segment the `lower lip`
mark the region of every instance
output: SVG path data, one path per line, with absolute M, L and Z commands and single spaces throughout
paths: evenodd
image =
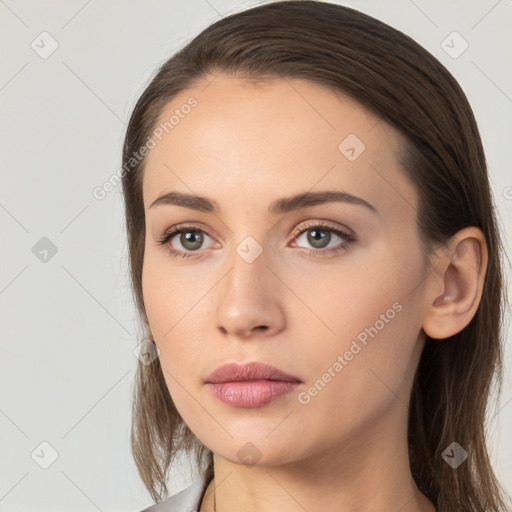
M 251 408 L 261 407 L 293 391 L 301 383 L 297 382 L 261 380 L 257 381 L 244 381 L 217 383 L 206 383 L 212 394 L 223 402 L 236 407 Z

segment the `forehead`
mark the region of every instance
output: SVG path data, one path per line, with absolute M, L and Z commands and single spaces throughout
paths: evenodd
M 282 197 L 312 189 L 344 189 L 368 199 L 372 204 L 399 207 L 404 198 L 414 209 L 415 191 L 399 168 L 397 154 L 405 141 L 400 133 L 349 96 L 306 80 L 280 79 L 257 83 L 223 75 L 178 94 L 161 113 L 156 126 L 161 128 L 159 137 L 152 136 L 155 144 L 147 156 L 143 181 L 143 192 L 145 208 L 162 192 L 174 190 L 218 198 L 218 202 L 243 205 L 260 198 Z

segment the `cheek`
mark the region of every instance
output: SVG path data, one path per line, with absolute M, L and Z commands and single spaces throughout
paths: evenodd
M 180 266 L 166 252 L 165 248 L 146 250 L 142 274 L 142 286 L 144 302 L 147 315 L 155 341 L 164 348 L 174 339 L 179 339 L 176 334 L 185 323 L 188 327 L 196 325 L 189 320 L 204 308 L 201 299 L 208 291 L 211 286 L 202 279 L 198 279 L 197 275 L 192 266 L 186 267 Z M 187 335 L 187 339 L 194 339 L 192 335 Z
M 305 260 L 289 269 L 282 269 L 293 293 L 286 298 L 299 323 L 315 332 L 317 339 L 324 339 L 331 343 L 343 344 L 343 339 L 348 341 L 380 319 L 380 315 L 391 309 L 387 316 L 394 316 L 393 304 L 402 301 L 411 290 L 407 290 L 407 283 L 414 281 L 417 270 L 399 261 L 389 248 L 382 246 L 350 253 L 339 260 L 326 264 L 314 264 Z
M 381 405 L 393 398 L 408 377 L 411 366 L 416 363 L 412 359 L 421 325 L 421 287 L 422 271 L 419 256 L 415 259 L 399 250 L 393 251 L 388 247 L 358 260 L 357 264 L 353 261 L 345 267 L 340 266 L 326 276 L 325 269 L 311 270 L 307 280 L 297 278 L 295 291 L 298 296 L 307 298 L 306 302 L 314 312 L 306 311 L 302 317 L 300 329 L 301 335 L 302 359 L 309 361 L 308 383 L 314 387 L 304 398 L 304 402 L 311 398 L 311 406 L 321 408 L 334 404 L 342 404 L 348 408 L 334 409 L 328 414 L 338 416 L 339 421 L 350 421 L 346 418 L 347 410 L 354 416 L 369 414 Z M 407 394 L 402 399 L 407 403 Z
M 412 373 L 416 365 L 417 334 L 414 325 L 415 306 L 406 301 L 400 301 L 400 305 L 387 313 L 383 310 L 387 323 L 383 320 L 377 321 L 371 315 L 362 330 L 354 326 L 352 332 L 358 331 L 354 337 L 350 334 L 343 335 L 344 324 L 339 324 L 338 337 L 329 344 L 317 344 L 316 350 L 309 355 L 313 369 L 309 375 L 308 386 L 298 402 L 302 405 L 295 408 L 299 415 L 295 416 L 296 422 L 324 432 L 324 442 L 326 446 L 345 436 L 354 435 L 378 423 L 383 414 L 392 408 L 399 411 L 407 409 Z M 327 418 L 329 422 L 319 427 L 314 426 L 317 417 Z
M 197 304 L 199 295 L 186 286 L 161 265 L 155 265 L 150 256 L 145 262 L 142 283 L 144 294 L 144 301 L 146 312 L 153 337 L 160 352 L 159 358 L 163 375 L 173 402 L 182 417 L 188 417 L 193 406 L 190 393 L 196 393 L 199 377 L 194 370 L 197 360 L 198 340 L 203 338 L 193 331 L 197 322 L 193 321 L 200 309 L 201 305 Z
M 301 361 L 308 361 L 307 381 L 302 393 L 294 399 L 294 424 L 289 424 L 279 432 L 284 443 L 286 437 L 302 436 L 305 431 L 320 442 L 321 447 L 328 449 L 343 439 L 351 439 L 379 424 L 388 411 L 394 410 L 399 412 L 408 409 L 411 371 L 416 364 L 413 354 L 417 337 L 409 321 L 415 310 L 407 303 L 401 302 L 402 309 L 398 307 L 387 314 L 388 323 L 377 323 L 372 315 L 368 315 L 363 330 L 349 318 L 349 327 L 341 319 L 337 325 L 337 336 L 326 339 L 320 339 L 306 348 L 301 354 Z
M 195 265 L 181 265 L 163 250 L 146 251 L 142 275 L 142 284 L 144 303 L 150 327 L 155 341 L 160 351 L 160 361 L 172 396 L 179 396 L 183 391 L 182 386 L 191 391 L 200 384 L 204 366 L 207 361 L 205 357 L 209 351 L 209 339 L 218 343 L 218 339 L 213 340 L 214 308 L 210 297 L 219 278 L 215 272 L 207 272 L 208 268 L 204 265 L 204 272 Z

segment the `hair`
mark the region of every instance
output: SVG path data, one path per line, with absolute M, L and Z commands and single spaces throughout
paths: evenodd
M 401 168 L 420 194 L 416 221 L 425 255 L 444 245 L 452 235 L 467 226 L 477 226 L 484 234 L 487 246 L 488 260 L 481 300 L 473 318 L 463 330 L 444 340 L 427 337 L 415 375 L 408 412 L 408 442 L 411 473 L 420 490 L 433 502 L 439 512 L 505 510 L 504 491 L 494 473 L 487 447 L 486 416 L 489 412 L 489 398 L 492 391 L 501 394 L 503 367 L 503 325 L 506 300 L 502 257 L 504 253 L 487 172 L 485 156 L 475 118 L 465 94 L 450 72 L 430 53 L 404 33 L 372 17 L 345 6 L 309 0 L 290 0 L 261 5 L 225 17 L 207 27 L 160 66 L 139 98 L 130 117 L 123 148 L 123 186 L 132 290 L 141 319 L 148 325 L 142 293 L 142 273 L 145 237 L 145 218 L 142 191 L 145 158 L 133 158 L 152 133 L 164 108 L 177 95 L 221 73 L 246 80 L 304 79 L 350 96 L 405 135 L 406 144 L 399 156 Z M 197 439 L 176 410 L 165 381 L 158 357 L 152 364 L 138 363 L 133 390 L 131 448 L 140 477 L 155 502 L 168 494 L 166 482 L 171 464 L 181 451 L 195 458 L 196 467 L 206 466 L 206 486 L 213 477 L 213 453 Z M 455 440 L 469 453 L 468 459 L 455 470 L 442 459 L 442 452 Z

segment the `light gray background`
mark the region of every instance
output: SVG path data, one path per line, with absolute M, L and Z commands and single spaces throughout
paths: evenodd
M 0 204 L 0 304 L 2 349 L 0 363 L 0 511 L 138 511 L 153 502 L 140 482 L 129 450 L 130 398 L 136 360 L 134 352 L 138 327 L 127 278 L 128 273 L 122 201 L 120 185 L 103 200 L 94 199 L 92 189 L 103 184 L 120 166 L 121 147 L 128 116 L 154 70 L 185 42 L 222 15 L 258 4 L 231 0 L 144 1 L 46 1 L 0 0 L 0 45 L 3 53 L 0 74 L 0 138 L 2 145 Z M 512 1 L 377 0 L 339 2 L 373 15 L 412 36 L 445 64 L 462 85 L 473 107 L 482 134 L 501 225 L 510 248 L 512 209 L 511 142 L 512 115 L 511 39 Z M 512 492 L 512 423 L 511 344 L 506 347 L 507 374 L 498 414 L 492 420 L 490 444 L 495 467 L 508 491 Z M 440 45 L 455 30 L 469 43 L 469 48 L 455 60 Z M 58 42 L 58 49 L 45 60 L 30 46 L 39 42 L 45 30 Z M 45 236 L 56 246 L 57 253 L 43 262 L 32 252 L 35 245 Z M 194 475 L 178 467 L 170 487 L 173 493 L 185 487 Z M 48 442 L 59 456 L 47 470 L 36 464 L 50 461 L 51 450 L 41 442 Z

